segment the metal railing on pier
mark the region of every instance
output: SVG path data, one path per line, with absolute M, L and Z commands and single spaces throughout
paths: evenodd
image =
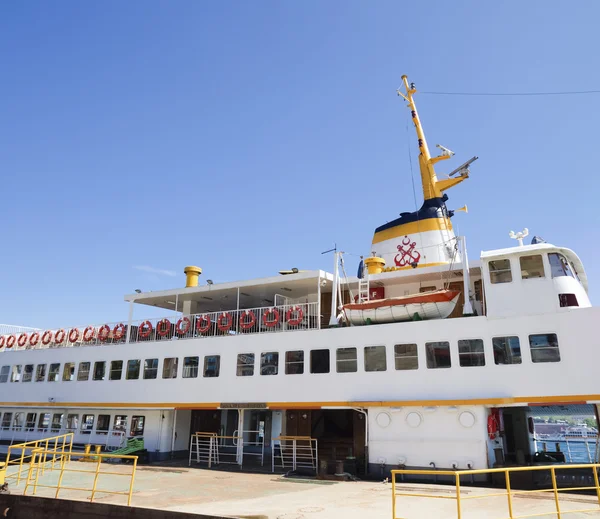
M 272 469 L 273 473 L 277 467 L 285 470 L 292 470 L 305 469 L 314 470 L 316 474 L 318 470 L 318 448 L 317 439 L 306 436 L 280 436 L 272 440 Z

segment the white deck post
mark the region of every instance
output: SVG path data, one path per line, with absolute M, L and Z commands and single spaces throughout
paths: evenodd
M 338 326 L 337 313 L 337 294 L 339 281 L 338 264 L 338 254 L 337 250 L 334 254 L 334 276 L 332 290 L 332 294 L 331 315 L 329 323 L 330 327 Z
M 133 299 L 130 303 L 129 311 L 127 328 L 126 339 L 126 343 L 130 342 L 131 329 L 133 317 L 134 307 L 134 302 Z
M 473 314 L 473 310 L 469 295 L 470 288 L 469 267 L 467 251 L 466 242 L 466 236 L 461 236 L 457 238 L 460 239 L 462 245 L 462 249 L 463 254 L 462 258 L 463 270 L 463 290 L 464 294 L 463 315 Z

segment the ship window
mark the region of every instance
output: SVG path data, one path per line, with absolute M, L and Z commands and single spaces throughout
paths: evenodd
M 459 355 L 459 362 L 461 367 L 485 366 L 485 357 L 483 340 L 479 339 L 463 339 L 458 341 Z
M 183 365 L 183 371 L 182 378 L 197 378 L 198 376 L 199 357 L 195 356 L 196 357 L 185 357 Z
M 63 421 L 64 417 L 64 414 L 60 413 L 55 413 L 57 414 L 53 414 L 51 428 L 51 432 L 59 432 L 62 428 Z
M 132 416 L 132 420 L 131 424 L 130 433 L 131 436 L 142 436 L 144 431 L 145 416 Z
M 397 344 L 394 346 L 395 364 L 395 370 L 413 370 L 418 369 L 418 361 L 417 344 Z
M 557 336 L 556 334 L 538 334 L 536 335 L 530 335 L 529 338 L 530 347 L 532 362 L 536 363 L 549 362 L 558 362 L 561 360 Z
M 364 353 L 365 371 L 369 372 L 380 371 L 386 371 L 387 367 L 386 358 L 386 350 L 385 346 L 368 346 L 364 348 Z
M 520 256 L 521 275 L 522 279 L 542 278 L 546 276 L 545 275 L 542 257 L 541 255 L 533 255 L 529 256 Z
M 163 371 L 162 378 L 165 379 L 173 378 L 173 379 L 177 377 L 178 363 L 178 358 L 165 358 L 163 364 Z
M 48 381 L 51 382 L 58 381 L 59 377 L 60 364 L 58 363 L 51 363 L 49 367 Z
M 450 368 L 451 366 L 450 351 L 449 342 L 445 341 L 440 341 L 436 342 L 429 342 L 425 344 L 426 350 L 427 367 L 431 369 L 444 368 Z
M 300 350 L 295 351 L 286 351 L 286 361 L 285 374 L 303 374 L 304 370 L 304 351 Z
M 77 431 L 78 428 L 79 416 L 78 414 L 68 414 L 67 417 L 66 425 L 65 429 L 68 431 Z
M 36 419 L 37 417 L 37 413 L 27 413 L 26 417 L 25 430 L 30 432 L 35 430 Z
M 562 255 L 557 253 L 549 253 L 548 256 L 551 268 L 551 274 L 553 278 L 564 276 L 575 277 L 566 258 Z
M 210 356 L 204 356 L 204 368 L 203 377 L 218 377 L 220 372 L 220 355 L 214 355 Z
M 144 362 L 144 370 L 143 379 L 156 379 L 158 370 L 158 363 L 159 363 L 158 359 L 146 359 Z
M 23 426 L 25 417 L 25 413 L 21 412 L 16 412 L 14 418 L 12 430 L 20 430 Z
M 81 434 L 91 434 L 92 430 L 93 430 L 94 420 L 94 415 L 92 414 L 84 414 L 82 417 L 81 430 Z
M 33 377 L 34 366 L 35 365 L 31 364 L 29 365 L 25 365 L 24 367 L 23 378 L 22 382 L 31 382 Z
M 123 365 L 123 361 L 118 360 L 120 361 L 111 361 L 109 379 L 112 380 L 120 380 L 121 378 Z
M 310 373 L 330 373 L 330 353 L 328 349 L 320 349 L 318 350 L 311 350 L 310 355 Z
M 114 431 L 120 431 L 124 433 L 126 433 L 127 427 L 127 415 L 116 415 L 114 421 Z
M 80 362 L 79 365 L 77 377 L 78 382 L 79 381 L 88 381 L 89 379 L 90 370 L 91 364 L 90 362 Z
M 133 360 L 128 360 L 127 364 L 126 379 L 129 380 L 135 380 L 139 379 L 140 371 L 140 367 L 141 361 L 138 359 L 131 359 Z
M 19 382 L 21 378 L 22 365 L 16 365 L 12 367 L 11 376 L 11 382 Z
M 278 375 L 278 368 L 279 352 L 266 352 L 261 354 L 260 373 L 262 375 Z
M 93 380 L 97 381 L 100 380 L 105 380 L 106 376 L 106 362 L 104 361 L 97 361 L 94 363 L 94 367 Z
M 96 434 L 105 435 L 108 433 L 110 424 L 110 415 L 109 415 L 103 414 L 105 415 L 98 415 L 98 417 L 96 425 Z
M 11 412 L 5 412 L 2 417 L 2 421 L 1 426 L 2 430 L 9 430 L 10 428 L 11 423 L 13 415 L 13 413 Z
M 36 377 L 35 381 L 38 382 L 42 382 L 45 380 L 46 372 L 46 364 L 38 364 L 36 370 Z
M 65 381 L 71 381 L 74 379 L 75 367 L 75 363 L 71 362 L 69 363 L 65 363 L 63 370 L 63 375 L 62 380 Z
M 339 373 L 357 372 L 357 348 L 353 347 L 349 347 L 345 348 L 338 348 L 336 351 L 336 371 Z
M 518 337 L 514 336 L 507 337 L 496 337 L 492 339 L 492 342 L 494 354 L 495 364 L 521 364 L 522 360 L 521 355 L 520 342 Z
M 492 284 L 495 284 L 512 282 L 512 275 L 510 263 L 510 259 L 503 259 L 501 260 L 494 260 L 489 262 L 489 266 L 490 278 Z
M 50 424 L 51 414 L 49 413 L 41 413 L 39 417 L 38 424 L 38 431 L 42 432 L 46 432 L 49 428 Z
M 247 353 L 245 354 L 238 354 L 237 359 L 237 369 L 236 376 L 253 376 L 254 372 L 254 353 Z
M 3 365 L 0 371 L 0 383 L 6 383 L 8 380 L 10 372 L 10 368 L 9 364 L 4 366 Z

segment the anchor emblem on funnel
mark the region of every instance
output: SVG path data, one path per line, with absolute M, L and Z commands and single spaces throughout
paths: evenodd
M 407 236 L 405 236 L 401 244 L 397 246 L 398 253 L 394 259 L 396 266 L 401 267 L 410 266 L 418 263 L 421 257 L 421 254 L 415 250 L 416 242 L 411 243 L 411 239 Z

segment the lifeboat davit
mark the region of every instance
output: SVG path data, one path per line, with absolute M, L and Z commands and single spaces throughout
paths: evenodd
M 458 301 L 461 291 L 443 289 L 435 291 L 398 297 L 388 298 L 343 305 L 343 309 L 347 319 L 352 325 L 377 324 L 415 320 L 443 319 L 448 317 L 453 311 Z

